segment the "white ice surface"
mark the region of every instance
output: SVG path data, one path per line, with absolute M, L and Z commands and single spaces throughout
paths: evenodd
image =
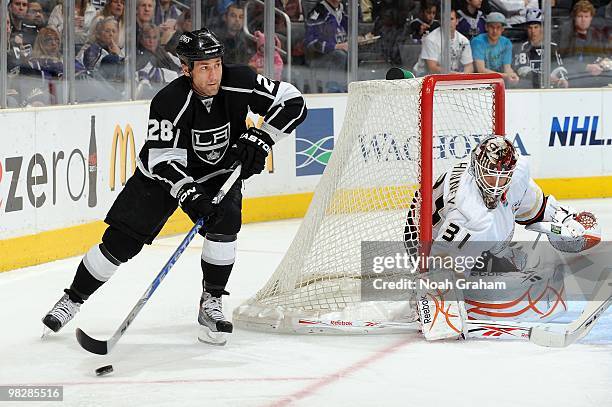
M 201 288 L 200 254 L 201 238 L 197 237 L 183 255 L 110 355 L 97 357 L 81 349 L 75 340 L 74 329 L 79 326 L 92 336 L 103 339 L 111 335 L 180 242 L 182 235 L 158 240 L 125 266 L 88 301 L 72 323 L 59 333 L 41 340 L 42 325 L 40 320 L 70 282 L 81 257 L 68 259 L 0 274 L 0 385 L 33 384 L 64 386 L 64 402 L 41 405 L 84 406 L 419 406 L 529 406 L 612 406 L 612 312 L 608 311 L 586 339 L 565 349 L 550 349 L 523 342 L 495 341 L 464 341 L 449 343 L 427 343 L 418 336 L 404 335 L 338 337 L 278 335 L 236 330 L 224 348 L 198 343 L 196 315 Z M 262 286 L 281 259 L 300 223 L 296 220 L 246 225 L 240 235 L 237 263 L 229 283 L 230 296 L 224 298 L 227 314 Z M 607 231 L 603 237 L 612 241 L 612 200 L 570 201 L 576 207 L 597 213 Z M 95 377 L 94 368 L 113 363 L 116 372 L 106 377 Z M 534 234 L 517 229 L 516 239 L 532 240 Z M 0 402 L 0 406 L 34 404 Z

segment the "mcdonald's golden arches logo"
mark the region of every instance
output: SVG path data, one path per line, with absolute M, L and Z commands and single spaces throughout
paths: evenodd
M 109 182 L 111 191 L 115 191 L 116 173 L 117 145 L 119 145 L 119 158 L 120 180 L 122 186 L 125 185 L 127 178 L 127 160 L 128 144 L 129 146 L 131 169 L 130 175 L 135 171 L 136 163 L 135 143 L 134 140 L 133 130 L 130 124 L 127 124 L 124 133 L 120 125 L 116 125 L 114 131 L 111 148 L 110 175 Z

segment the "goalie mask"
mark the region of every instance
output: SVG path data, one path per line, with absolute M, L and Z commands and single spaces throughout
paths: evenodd
M 512 175 L 516 167 L 518 155 L 512 143 L 504 137 L 494 135 L 486 138 L 478 144 L 471 154 L 471 172 L 475 179 L 486 207 L 490 209 L 494 209 L 509 187 Z

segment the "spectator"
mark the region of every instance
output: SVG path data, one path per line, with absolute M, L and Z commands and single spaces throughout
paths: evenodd
M 371 0 L 360 0 L 360 5 L 362 17 L 362 22 L 367 23 L 373 22 L 373 18 L 372 14 L 373 8 L 373 1 Z
M 245 7 L 248 7 L 248 13 L 249 17 L 248 22 L 249 23 L 248 28 L 250 32 L 260 31 L 264 31 L 264 5 L 257 2 L 248 2 L 247 0 Z M 275 13 L 275 33 L 277 34 L 286 35 L 287 32 L 286 21 L 279 15 Z M 281 0 L 274 0 L 275 8 L 280 10 L 285 9 Z M 237 1 L 234 3 L 238 4 L 240 2 Z
M 98 22 L 108 17 L 114 18 L 118 24 L 118 33 L 117 44 L 122 50 L 125 45 L 125 21 L 124 17 L 125 9 L 125 0 L 108 0 L 105 4 L 102 10 L 94 19 L 91 24 L 89 39 L 94 39 L 96 34 L 95 31 Z
M 45 16 L 49 16 L 54 7 L 64 0 L 37 0 L 39 4 L 41 4 Z
M 379 49 L 386 61 L 393 65 L 401 65 L 401 57 L 399 51 L 399 45 L 406 36 L 404 34 L 404 30 L 400 28 L 398 20 L 398 14 L 396 11 L 386 8 L 378 18 L 374 26 L 374 36 L 380 36 L 380 38 L 373 44 L 372 49 Z
M 304 20 L 303 11 L 302 7 L 301 0 L 282 0 L 282 4 L 283 10 L 289 17 L 291 21 L 295 22 Z M 366 0 L 361 0 L 364 1 Z
M 172 5 L 172 0 L 156 0 L 155 12 L 154 21 L 155 25 L 160 26 L 168 20 L 172 20 L 176 21 L 181 13 L 179 9 L 173 4 Z
M 529 40 L 522 44 L 520 50 L 514 56 L 514 63 L 515 69 L 520 79 L 519 87 L 524 88 L 541 88 L 541 75 L 542 77 L 541 62 L 543 33 L 542 28 L 542 12 L 538 9 L 529 9 L 526 13 L 527 35 Z M 567 72 L 559 55 L 556 43 L 551 43 L 551 70 L 550 81 L 553 86 L 566 88 L 568 87 Z
M 474 73 L 472 54 L 469 40 L 463 35 L 456 30 L 458 22 L 456 10 L 452 9 L 450 19 L 450 30 L 451 40 L 449 45 L 450 53 L 450 73 Z M 441 58 L 441 38 L 442 32 L 441 28 L 437 28 L 423 39 L 421 53 L 418 65 L 416 71 L 421 76 L 423 73 L 436 74 L 444 73 L 440 64 Z
M 117 42 L 119 25 L 114 17 L 107 17 L 98 21 L 95 28 L 95 37 L 83 46 L 78 54 L 77 59 L 87 70 L 92 71 L 97 70 L 100 66 L 102 59 L 109 55 L 113 55 L 119 57 L 113 60 L 118 63 L 124 58 L 123 51 Z
M 388 11 L 392 11 L 396 14 L 396 18 L 402 29 L 405 28 L 406 34 L 409 34 L 409 22 L 412 21 L 414 15 L 418 14 L 418 11 L 421 7 L 422 0 L 372 0 L 372 18 L 375 23 Z
M 305 44 L 308 62 L 312 69 L 323 71 L 321 77 L 325 76 L 324 90 L 328 92 L 346 92 L 346 77 L 348 50 L 347 36 L 348 28 L 348 19 L 340 0 L 321 0 L 311 11 L 307 17 L 306 24 Z
M 33 26 L 38 30 L 43 27 L 47 26 L 47 19 L 42 7 L 39 2 L 33 1 L 28 4 L 28 10 L 25 18 L 25 22 Z
M 264 74 L 264 57 L 265 37 L 263 33 L 259 31 L 254 32 L 257 46 L 257 52 L 253 55 L 249 61 L 249 65 L 259 74 Z M 278 49 L 280 49 L 281 45 L 279 38 L 275 34 L 275 42 L 274 63 L 274 80 L 281 80 L 283 68 L 283 61 Z
M 11 48 L 16 56 L 19 60 L 24 60 L 28 58 L 32 52 L 32 48 L 38 32 L 38 30 L 36 26 L 29 24 L 25 21 L 27 16 L 28 4 L 27 0 L 10 0 L 9 5 L 9 15 L 11 31 L 9 42 Z
M 537 9 L 539 6 L 539 0 L 523 0 L 517 8 L 505 11 L 504 12 L 505 15 L 508 16 L 507 20 L 507 24 L 513 26 L 520 25 L 526 23 L 526 14 L 528 10 L 533 9 Z
M 209 0 L 202 3 L 202 13 L 201 17 L 202 25 L 206 27 L 215 32 L 219 31 L 219 22 L 223 14 L 219 14 L 217 10 L 217 0 Z
M 481 8 L 482 4 L 482 0 L 466 0 L 463 8 L 458 10 L 459 20 L 457 26 L 457 30 L 471 41 L 477 35 L 485 33 L 486 27 L 485 19 Z
M 165 45 L 163 44 L 166 50 L 176 56 L 176 46 L 178 45 L 178 41 L 181 35 L 185 32 L 192 31 L 192 23 L 191 10 L 187 10 L 181 14 L 177 20 L 175 27 L 175 31 L 173 32 L 171 37 Z
M 20 63 L 19 58 L 21 53 L 19 49 L 20 48 L 14 49 L 14 43 L 9 42 L 6 46 L 2 52 L 7 52 L 7 68 L 9 72 L 14 71 L 19 68 L 18 67 Z M 11 39 L 12 29 L 8 12 L 5 17 L 6 19 L 6 28 L 7 38 Z
M 410 35 L 414 42 L 421 42 L 422 37 L 426 35 L 440 26 L 439 20 L 435 20 L 437 12 L 437 5 L 431 0 L 427 0 L 423 2 L 419 17 L 411 21 L 409 28 Z
M 75 3 L 74 27 L 75 35 L 75 44 L 81 45 L 86 42 L 93 22 L 96 16 L 96 11 L 95 9 L 88 0 L 76 0 Z M 49 17 L 48 26 L 54 29 L 59 33 L 62 33 L 64 24 L 63 15 L 63 6 L 60 2 L 52 11 Z
M 23 106 L 41 106 L 57 104 L 57 81 L 63 77 L 63 72 L 64 68 L 62 58 L 60 51 L 60 35 L 52 28 L 42 27 L 35 41 L 31 57 L 26 65 L 20 66 L 18 80 L 16 82 L 20 96 L 20 104 Z
M 471 45 L 475 68 L 476 72 L 480 73 L 497 72 L 501 73 L 505 79 L 510 84 L 516 84 L 519 79 L 517 75 L 513 70 L 511 66 L 512 62 L 512 45 L 509 39 L 502 35 L 506 21 L 502 13 L 492 12 L 486 17 L 486 34 L 480 34 L 471 40 Z
M 598 8 L 596 14 L 597 17 L 601 17 L 607 20 L 612 20 L 612 1 L 611 1 L 606 5 L 604 5 Z M 608 25 L 610 25 L 610 22 L 608 22 Z
M 155 4 L 153 0 L 137 0 L 136 12 L 136 16 L 137 34 L 139 34 L 143 26 L 147 24 L 152 24 L 155 12 Z
M 247 39 L 243 31 L 244 23 L 244 9 L 233 3 L 226 8 L 222 18 L 224 24 L 218 31 L 218 37 L 223 43 L 225 47 L 224 61 L 228 63 L 241 64 L 248 64 L 251 57 L 255 52 L 254 44 Z
M 596 10 L 588 0 L 579 0 L 572 9 L 572 20 L 561 29 L 562 35 L 559 47 L 568 71 L 568 76 L 573 86 L 581 87 L 604 86 L 611 82 L 608 75 L 603 76 L 606 66 L 600 62 L 606 59 L 606 38 L 591 25 Z
M 136 67 L 138 71 L 149 64 L 156 68 L 161 68 L 177 72 L 180 72 L 181 68 L 179 59 L 166 52 L 161 46 L 160 41 L 160 28 L 150 24 L 146 24 L 142 29 L 140 35 L 138 36 L 137 55 L 137 63 Z
M 138 98 L 151 98 L 159 89 L 178 77 L 181 70 L 180 60 L 163 49 L 160 44 L 160 29 L 153 25 L 147 24 L 142 27 L 138 40 L 137 59 L 137 70 L 136 74 L 138 82 L 137 95 Z
M 50 27 L 43 27 L 39 32 L 33 49 L 32 56 L 29 62 L 31 67 L 45 73 L 52 77 L 61 77 L 63 73 L 63 66 L 61 50 L 61 42 L 59 33 L 54 29 Z

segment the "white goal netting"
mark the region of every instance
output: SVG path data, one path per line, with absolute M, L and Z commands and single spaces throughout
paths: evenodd
M 365 331 L 359 321 L 385 322 L 391 329 L 393 321 L 406 322 L 415 316 L 405 301 L 361 301 L 361 243 L 367 241 L 404 241 L 405 237 L 416 239 L 421 236 L 423 228 L 431 228 L 431 213 L 420 218 L 421 196 L 431 201 L 431 184 L 414 197 L 421 186 L 421 160 L 433 162 L 433 181 L 459 159 L 467 158 L 480 137 L 494 133 L 495 111 L 495 86 L 484 83 L 458 84 L 454 81 L 440 82 L 435 86 L 435 92 L 422 92 L 424 79 L 356 82 L 351 84 L 344 123 L 328 165 L 316 189 L 308 211 L 286 255 L 265 286 L 250 299 L 234 311 L 234 323 L 240 327 L 281 332 L 303 332 L 303 324 L 319 322 L 332 326 L 331 331 L 340 326 Z M 433 104 L 433 131 L 422 125 Z M 431 138 L 433 147 L 422 152 L 422 137 Z M 408 211 L 414 200 L 415 213 L 407 224 Z

